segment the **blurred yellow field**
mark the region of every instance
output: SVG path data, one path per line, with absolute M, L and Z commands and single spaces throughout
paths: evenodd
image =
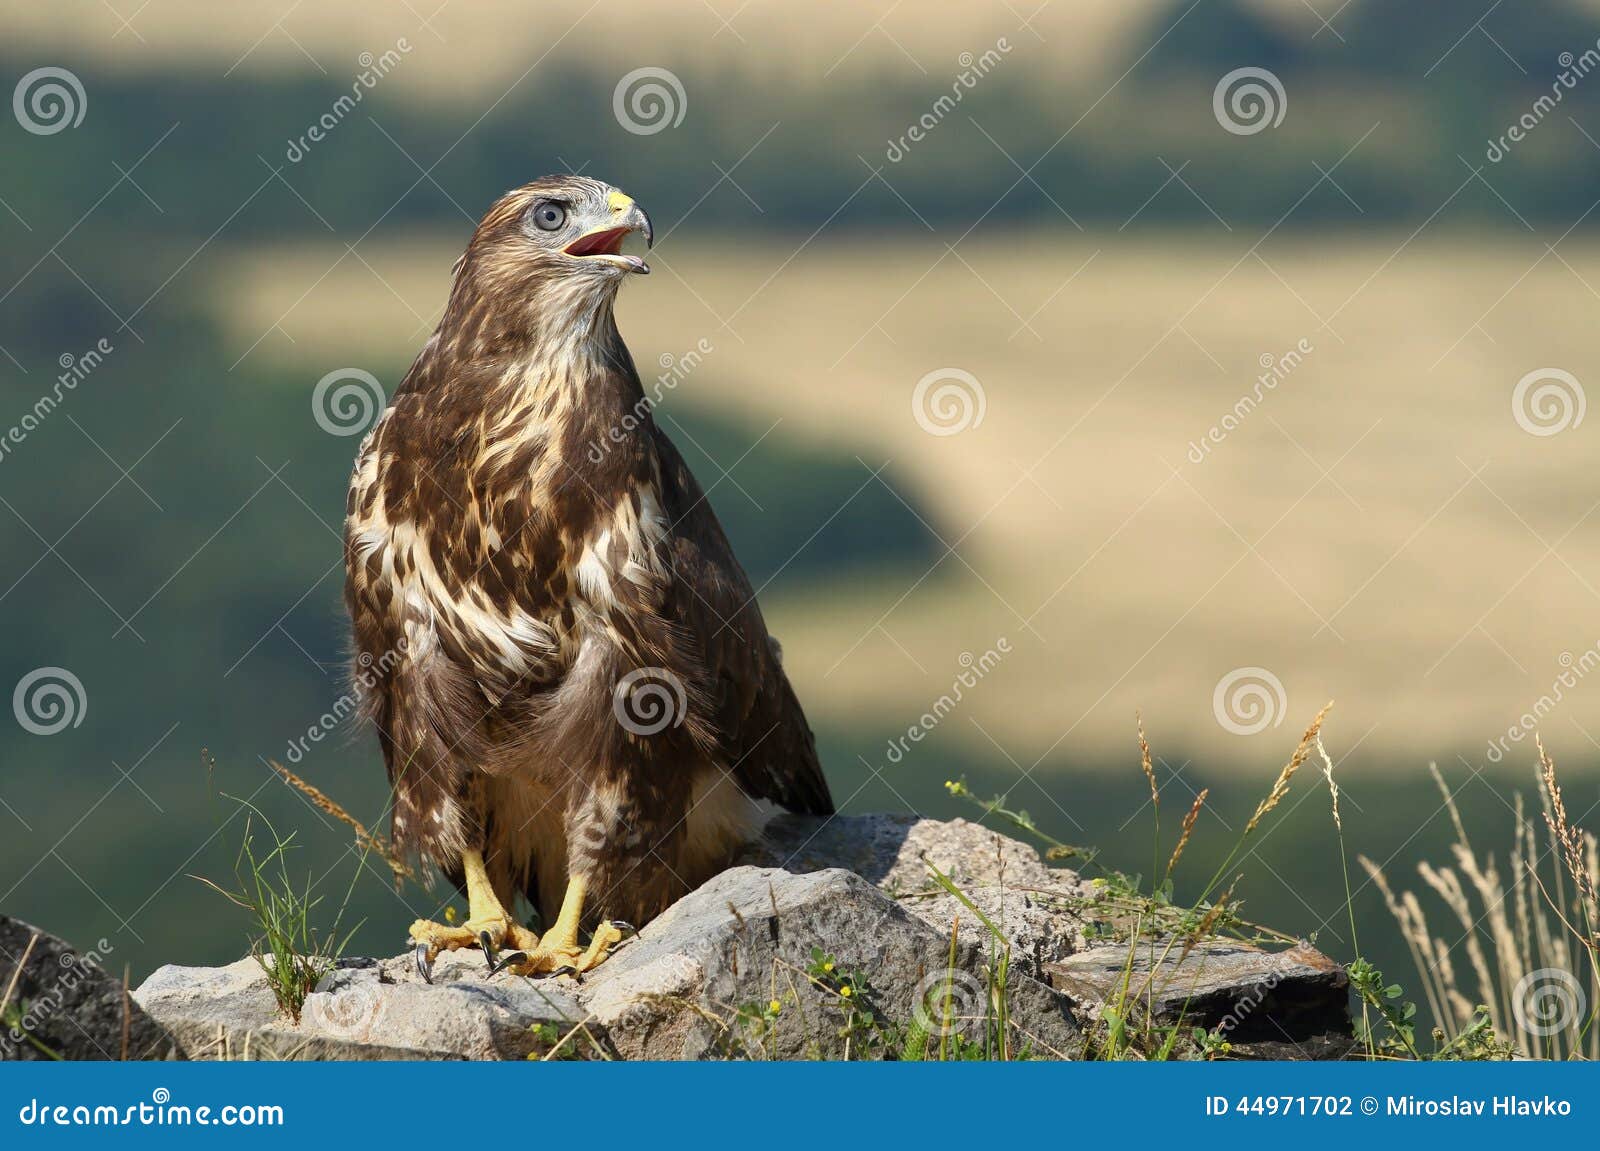
M 861 458 L 863 484 L 884 463 L 950 550 L 924 577 L 827 584 L 765 604 L 804 700 L 829 721 L 915 719 L 951 688 L 964 662 L 1007 640 L 1011 651 L 965 695 L 957 723 L 982 755 L 1095 763 L 1128 752 L 1136 708 L 1163 746 L 1266 772 L 1323 701 L 1339 701 L 1330 739 L 1361 762 L 1441 758 L 1522 771 L 1531 758 L 1515 741 L 1488 753 L 1522 714 L 1560 699 L 1542 726 L 1547 743 L 1588 753 L 1599 686 L 1582 680 L 1600 658 L 1600 534 L 1592 530 L 1600 486 L 1580 409 L 1600 251 L 1572 243 L 1553 256 L 1534 243 L 1464 247 L 1448 237 L 1267 244 L 1024 234 L 964 243 L 945 254 L 858 238 L 726 243 L 679 232 L 657 249 L 654 277 L 628 285 L 618 313 L 644 375 L 705 339 L 713 351 L 663 402 L 705 405 L 743 418 L 756 459 L 764 432 L 846 445 Z M 325 364 L 391 361 L 419 344 L 440 308 L 459 236 L 363 249 L 360 259 L 330 248 L 235 252 L 222 268 L 243 304 L 225 319 L 239 352 Z M 917 383 L 940 368 L 969 372 L 930 384 L 918 419 Z M 712 499 L 733 500 L 740 460 Z

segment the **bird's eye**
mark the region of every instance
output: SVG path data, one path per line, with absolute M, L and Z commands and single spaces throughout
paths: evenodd
M 551 201 L 538 203 L 533 210 L 533 219 L 535 224 L 539 229 L 547 231 L 556 231 L 566 224 L 567 214 L 565 209 L 561 204 Z

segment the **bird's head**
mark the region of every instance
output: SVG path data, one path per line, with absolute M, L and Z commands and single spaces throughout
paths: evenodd
M 625 275 L 650 271 L 643 257 L 621 251 L 625 240 L 637 233 L 647 247 L 654 241 L 650 217 L 628 195 L 601 181 L 577 175 L 546 176 L 506 193 L 489 209 L 477 228 L 458 269 L 469 272 L 480 288 L 503 298 L 542 294 L 554 288 L 567 299 L 611 300 Z

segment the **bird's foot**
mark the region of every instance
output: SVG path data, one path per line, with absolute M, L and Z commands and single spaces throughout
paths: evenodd
M 564 932 L 554 928 L 534 947 L 507 954 L 500 960 L 499 968 L 524 976 L 568 974 L 578 978 L 605 960 L 616 946 L 635 933 L 631 926 L 620 921 L 605 921 L 596 929 L 587 948 L 580 946 L 576 931 Z
M 520 951 L 537 946 L 539 936 L 504 916 L 492 916 L 455 926 L 419 919 L 410 926 L 409 937 L 414 947 L 417 970 L 424 980 L 431 983 L 432 964 L 440 952 L 476 947 L 483 951 L 491 975 L 496 971 L 502 947 L 509 946 Z

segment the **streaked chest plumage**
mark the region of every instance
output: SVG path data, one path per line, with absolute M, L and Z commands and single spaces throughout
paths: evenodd
M 411 659 L 438 653 L 470 668 L 488 704 L 499 704 L 504 696 L 549 687 L 572 665 L 586 637 L 601 629 L 616 641 L 626 629 L 622 609 L 657 604 L 668 574 L 670 527 L 660 505 L 658 464 L 646 441 L 631 443 L 603 468 L 573 447 L 590 438 L 566 389 L 545 388 L 509 403 L 430 411 L 417 396 L 401 396 L 364 442 L 350 488 L 347 523 L 352 591 L 381 615 L 384 633 L 403 637 Z

